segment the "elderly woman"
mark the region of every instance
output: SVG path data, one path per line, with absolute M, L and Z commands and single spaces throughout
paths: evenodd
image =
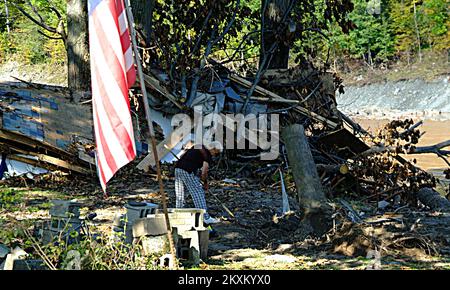
M 201 149 L 196 149 L 195 146 L 182 155 L 175 165 L 175 181 L 176 203 L 176 207 L 180 208 L 184 207 L 185 199 L 185 189 L 186 187 L 193 199 L 194 204 L 196 208 L 200 208 L 205 210 L 204 219 L 204 224 L 210 224 L 219 223 L 218 219 L 212 217 L 208 214 L 205 196 L 205 190 L 208 190 L 208 184 L 207 180 L 209 167 L 212 161 L 212 156 L 215 156 L 221 153 L 223 149 L 222 144 L 218 142 L 212 142 L 205 147 L 203 144 Z M 201 169 L 201 180 L 203 183 L 203 187 L 197 174 L 199 169 Z

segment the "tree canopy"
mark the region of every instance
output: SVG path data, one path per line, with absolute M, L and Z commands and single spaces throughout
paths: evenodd
M 448 5 L 447 0 L 337 0 L 311 0 L 307 1 L 286 1 L 292 4 L 290 15 L 286 18 L 288 25 L 296 25 L 295 33 L 289 36 L 280 33 L 279 40 L 288 43 L 292 49 L 290 62 L 299 62 L 301 57 L 309 56 L 325 58 L 347 57 L 364 60 L 368 63 L 385 62 L 397 57 L 412 56 L 427 50 L 438 51 L 447 50 L 450 45 L 450 37 Z M 205 55 L 246 67 L 257 64 L 260 50 L 261 20 L 261 10 L 265 2 L 257 0 L 214 1 L 194 0 L 166 1 L 155 0 L 155 6 L 152 12 L 152 32 L 150 41 L 152 49 L 150 55 L 164 67 L 173 72 L 176 67 L 178 73 L 184 73 L 200 65 L 198 61 Z M 67 27 L 66 18 L 66 0 L 1 0 L 0 5 L 0 61 L 16 60 L 23 63 L 66 63 L 66 49 L 58 34 L 47 31 L 34 23 L 21 12 L 19 8 L 35 18 L 44 22 L 52 28 Z

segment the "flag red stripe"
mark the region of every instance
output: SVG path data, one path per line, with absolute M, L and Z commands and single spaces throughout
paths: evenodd
M 109 149 L 107 142 L 103 134 L 102 126 L 100 125 L 99 125 L 97 129 L 99 138 L 102 145 L 102 151 L 105 157 L 108 166 L 111 170 L 113 172 L 117 171 L 118 168 L 113 156 L 113 155 Z M 97 114 L 95 114 L 94 118 L 96 118 L 98 124 L 100 124 L 100 120 Z M 101 163 L 101 160 L 99 160 L 99 163 Z
M 117 58 L 112 47 L 109 43 L 105 33 L 98 19 L 95 18 L 93 21 L 94 26 L 95 26 L 99 44 L 100 44 L 103 51 L 107 51 L 110 53 L 106 59 L 107 63 L 117 82 L 122 91 L 123 95 L 127 95 L 128 85 L 126 82 L 125 78 L 120 61 Z M 95 15 L 95 10 L 94 13 Z
M 103 120 L 104 122 L 107 121 L 109 122 L 111 127 L 122 147 L 128 149 L 124 151 L 126 155 L 129 160 L 134 158 L 133 149 L 133 144 L 128 132 L 121 121 L 111 102 L 110 98 L 105 98 L 101 98 L 100 102 L 101 101 L 105 109 L 108 114 L 108 120 Z M 97 79 L 97 84 L 102 95 L 108 95 L 107 90 L 104 85 L 99 74 L 98 66 L 94 65 L 95 74 Z M 127 97 L 126 100 L 129 107 L 129 101 Z
M 115 25 L 120 35 L 118 16 L 122 13 L 120 11 L 119 13 L 117 7 L 120 2 L 124 0 L 106 0 L 109 9 L 113 17 L 113 19 L 115 23 Z
M 129 83 L 134 84 L 134 83 L 136 80 L 136 73 L 134 67 L 131 68 L 131 69 L 127 71 L 127 78 Z
M 124 34 L 121 35 L 121 43 L 124 54 L 125 53 L 131 45 L 131 43 L 129 37 L 128 30 L 126 30 Z
M 106 191 L 106 185 L 109 179 L 124 165 L 135 158 L 135 147 L 128 95 L 128 90 L 134 83 L 136 79 L 136 72 L 130 54 L 131 43 L 125 17 L 123 0 L 88 0 L 91 8 L 89 14 L 89 25 L 91 53 L 91 71 L 92 75 L 94 124 L 97 148 L 97 161 L 99 180 L 104 191 Z

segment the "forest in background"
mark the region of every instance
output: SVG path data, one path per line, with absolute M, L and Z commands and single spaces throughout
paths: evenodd
M 399 60 L 406 63 L 421 61 L 422 55 L 429 52 L 438 53 L 447 53 L 450 46 L 450 34 L 449 3 L 445 0 L 352 0 L 354 8 L 347 18 L 354 24 L 348 33 L 344 33 L 338 23 L 329 23 L 327 29 L 321 29 L 321 34 L 313 30 L 303 32 L 310 35 L 294 43 L 289 63 L 294 63 L 296 56 L 306 51 L 318 62 L 342 63 L 348 60 L 356 60 L 371 67 Z M 53 28 L 60 29 L 66 26 L 66 0 L 0 0 L 0 62 L 16 61 L 23 64 L 64 64 L 67 58 L 64 43 L 58 39 L 58 34 L 45 31 L 27 18 L 16 7 L 21 7 L 31 15 L 41 20 Z M 248 33 L 260 29 L 261 0 L 242 0 L 240 4 L 243 12 L 237 20 L 242 29 L 226 37 L 222 41 L 227 42 L 226 49 L 216 49 L 211 54 L 214 58 L 225 59 L 243 41 L 240 52 L 241 58 L 233 64 L 238 66 L 246 63 L 245 67 L 258 65 L 259 35 Z M 325 1 L 316 0 L 315 11 L 298 17 L 315 19 L 300 19 L 299 22 L 319 23 L 324 22 Z M 176 9 L 175 5 L 164 4 L 164 1 L 157 0 L 156 6 L 162 9 Z M 154 9 L 153 16 L 156 22 L 161 16 L 160 10 Z M 194 5 L 202 5 L 202 1 L 186 1 Z M 28 1 L 38 10 L 36 12 L 27 3 Z M 61 14 L 62 18 L 59 18 L 54 8 Z M 189 35 L 189 30 L 183 32 Z

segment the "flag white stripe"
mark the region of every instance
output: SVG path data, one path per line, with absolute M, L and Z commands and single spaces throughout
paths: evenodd
M 108 7 L 97 7 L 97 22 L 102 28 L 107 39 L 107 43 L 111 46 L 113 50 L 115 55 L 119 61 L 123 70 L 124 70 L 124 75 L 126 76 L 124 55 L 121 43 L 120 36 L 117 30 L 114 19 Z M 102 1 L 101 5 L 107 5 L 106 1 Z M 101 56 L 105 52 L 101 51 Z
M 96 56 L 95 61 L 99 72 L 102 72 L 99 76 L 103 84 L 106 84 L 105 88 L 110 100 L 112 100 L 111 103 L 120 119 L 123 124 L 128 124 L 125 126 L 129 136 L 134 137 L 133 133 L 132 126 L 131 116 L 128 110 L 128 105 L 125 98 L 129 96 L 123 96 L 122 92 L 111 71 L 108 65 L 104 56 L 101 52 L 101 48 L 96 45 L 91 45 L 91 49 Z M 94 31 L 93 33 L 93 37 L 97 37 Z M 133 149 L 135 146 L 133 143 Z
M 103 173 L 105 177 L 106 181 L 107 180 L 114 175 L 113 174 L 106 161 L 106 158 L 103 150 L 97 150 L 97 154 L 98 162 L 102 165 Z M 95 130 L 95 134 L 97 146 L 98 149 L 103 148 L 104 148 L 99 135 L 99 130 Z M 94 104 L 93 108 L 94 122 L 94 127 L 98 129 L 100 125 L 98 124 L 97 119 L 98 116 L 97 111 Z
M 112 126 L 109 121 L 108 116 L 102 103 L 99 97 L 93 99 L 99 121 L 100 120 L 104 120 L 101 125 L 103 135 L 107 141 L 109 150 L 113 156 L 116 164 L 118 168 L 123 165 L 128 163 L 128 159 L 121 144 L 117 138 L 116 134 L 113 130 Z M 96 81 L 94 81 L 92 90 L 99 94 L 99 88 Z
M 132 67 L 134 63 L 133 58 L 132 48 L 131 45 L 130 46 L 127 51 L 126 51 L 124 55 L 125 57 L 125 62 L 126 70 L 128 73 L 128 70 Z
M 122 35 L 126 30 L 128 28 L 127 24 L 126 13 L 124 9 L 123 12 L 119 15 L 118 19 L 120 35 Z

